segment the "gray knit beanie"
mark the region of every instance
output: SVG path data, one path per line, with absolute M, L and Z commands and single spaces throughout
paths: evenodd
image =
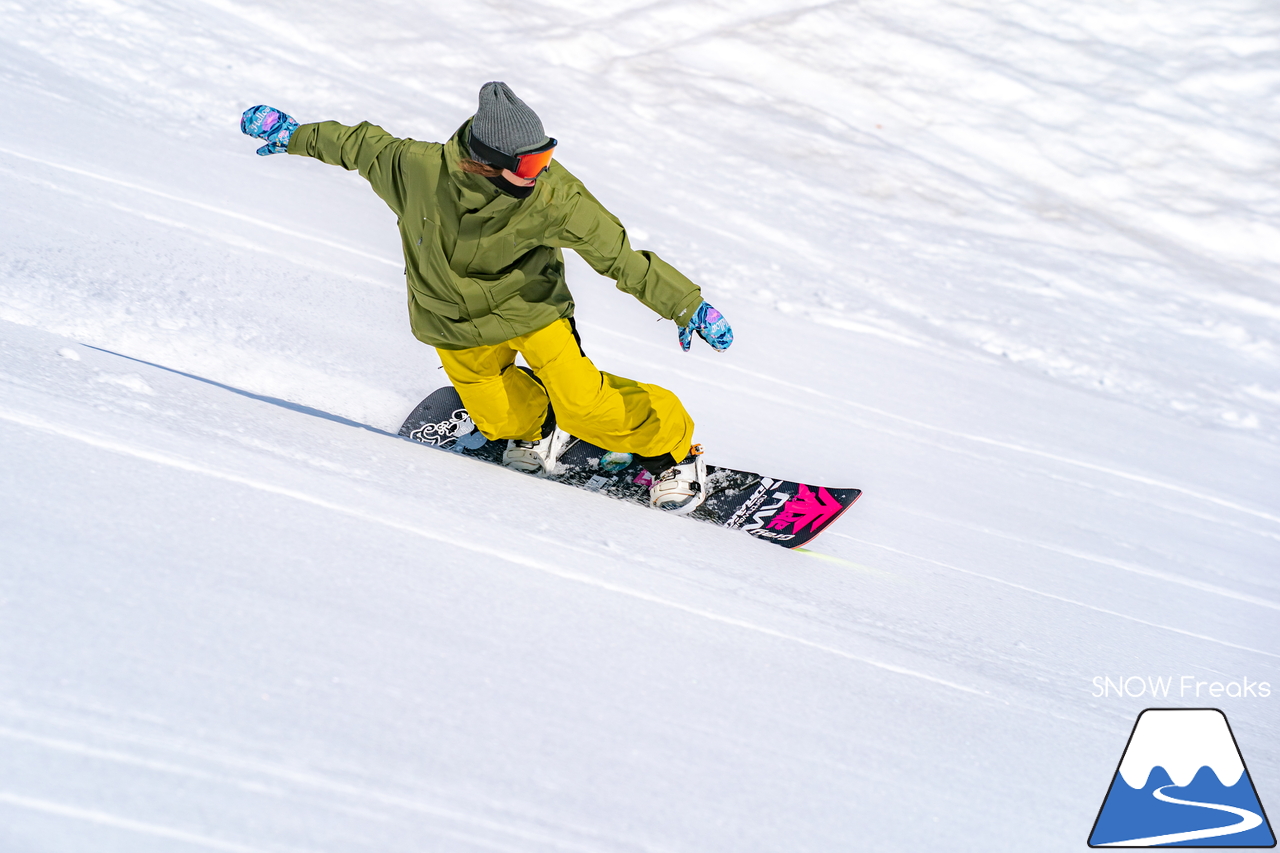
M 504 82 L 487 82 L 480 90 L 478 109 L 472 121 L 471 130 L 472 135 L 491 148 L 506 154 L 513 155 L 518 151 L 540 145 L 549 140 L 538 117 Z M 472 157 L 480 163 L 489 163 L 472 150 Z

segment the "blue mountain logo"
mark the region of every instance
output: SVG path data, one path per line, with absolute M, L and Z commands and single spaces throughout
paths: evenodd
M 1089 847 L 1197 847 L 1270 848 L 1277 843 L 1224 713 L 1217 709 L 1146 709 L 1139 715 L 1089 839 Z

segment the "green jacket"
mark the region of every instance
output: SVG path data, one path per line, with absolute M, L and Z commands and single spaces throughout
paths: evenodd
M 486 178 L 463 171 L 460 165 L 471 122 L 465 123 L 446 144 L 396 138 L 369 122 L 350 127 L 331 121 L 300 126 L 293 134 L 287 151 L 358 171 L 397 215 L 405 259 L 410 319 L 414 336 L 431 346 L 453 350 L 501 343 L 573 315 L 574 303 L 565 281 L 562 247 L 575 250 L 599 273 L 615 279 L 620 290 L 631 294 L 660 315 L 685 326 L 702 299 L 699 287 L 653 253 L 633 250 L 623 227 L 558 160 L 538 179 L 534 193 L 522 201 L 499 191 Z

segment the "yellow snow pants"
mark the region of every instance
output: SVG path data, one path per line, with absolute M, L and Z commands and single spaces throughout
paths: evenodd
M 688 454 L 695 424 L 677 397 L 668 390 L 599 371 L 582 352 L 568 319 L 560 319 L 548 326 L 497 345 L 457 350 L 436 349 L 445 371 L 479 431 L 489 439 L 538 440 L 550 398 L 559 429 L 607 450 L 651 457 L 670 454 L 679 462 Z M 513 365 L 518 352 L 544 385 Z

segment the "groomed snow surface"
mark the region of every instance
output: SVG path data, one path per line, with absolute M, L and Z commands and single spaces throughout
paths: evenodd
M 1079 851 L 1142 707 L 1222 707 L 1265 807 L 1280 812 L 1280 139 L 1280 10 L 1255 0 L 742 2 L 315 3 L 298 0 L 10 0 L 0 6 L 0 850 L 10 853 L 541 851 Z M 375 121 L 398 135 L 441 141 L 471 114 L 480 84 L 504 79 L 540 113 L 565 162 L 647 247 L 688 273 L 735 325 L 732 351 L 679 353 L 673 328 L 570 258 L 584 346 L 604 369 L 671 387 L 688 403 L 712 461 L 866 492 L 807 555 L 429 450 L 392 436 L 410 407 L 444 380 L 433 351 L 409 336 L 395 218 L 357 176 L 298 157 L 257 158 L 236 125 L 243 108 L 268 102 L 304 120 Z M 1102 678 L 1175 678 L 1168 697 L 1095 695 Z M 1270 698 L 1179 694 L 1179 678 L 1270 685 Z

